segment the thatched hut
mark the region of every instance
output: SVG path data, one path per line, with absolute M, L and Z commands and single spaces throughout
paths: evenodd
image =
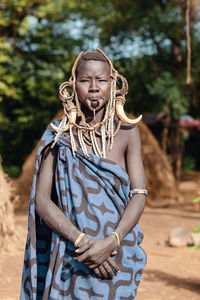
M 175 202 L 178 198 L 178 194 L 177 183 L 173 174 L 172 168 L 166 155 L 161 149 L 159 144 L 152 133 L 144 123 L 140 122 L 139 126 L 141 138 L 142 148 L 143 161 L 145 170 L 147 183 L 147 187 L 149 191 L 149 200 L 148 204 L 154 206 L 164 206 Z

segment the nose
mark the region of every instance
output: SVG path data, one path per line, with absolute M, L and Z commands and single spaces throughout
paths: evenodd
M 89 91 L 95 93 L 93 92 L 98 92 L 99 90 L 98 85 L 96 81 L 97 80 L 91 80 L 90 84 Z

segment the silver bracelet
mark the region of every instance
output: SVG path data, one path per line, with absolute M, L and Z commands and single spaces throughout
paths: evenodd
M 143 195 L 148 196 L 148 191 L 145 189 L 131 189 L 129 193 L 129 197 L 131 198 L 133 196 L 137 194 L 145 194 Z

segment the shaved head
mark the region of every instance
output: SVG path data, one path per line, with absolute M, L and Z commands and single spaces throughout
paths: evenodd
M 83 55 L 80 59 L 77 65 L 76 72 L 76 76 L 79 69 L 80 65 L 84 62 L 92 60 L 97 61 L 101 61 L 109 64 L 105 56 L 100 52 L 93 51 L 89 51 L 84 54 Z

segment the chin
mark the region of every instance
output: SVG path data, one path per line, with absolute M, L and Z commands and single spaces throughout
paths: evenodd
M 93 112 L 97 112 L 96 113 L 100 111 L 100 110 L 104 108 L 106 103 L 102 100 L 104 99 L 100 100 L 99 100 L 96 106 L 96 108 L 93 104 L 92 106 L 92 102 L 88 100 L 85 101 L 81 103 L 83 110 L 87 109 L 88 110 Z
M 103 105 L 99 105 L 96 107 L 90 107 L 92 106 L 88 107 L 92 112 L 98 113 L 100 111 L 105 108 L 105 104 L 101 104 Z

